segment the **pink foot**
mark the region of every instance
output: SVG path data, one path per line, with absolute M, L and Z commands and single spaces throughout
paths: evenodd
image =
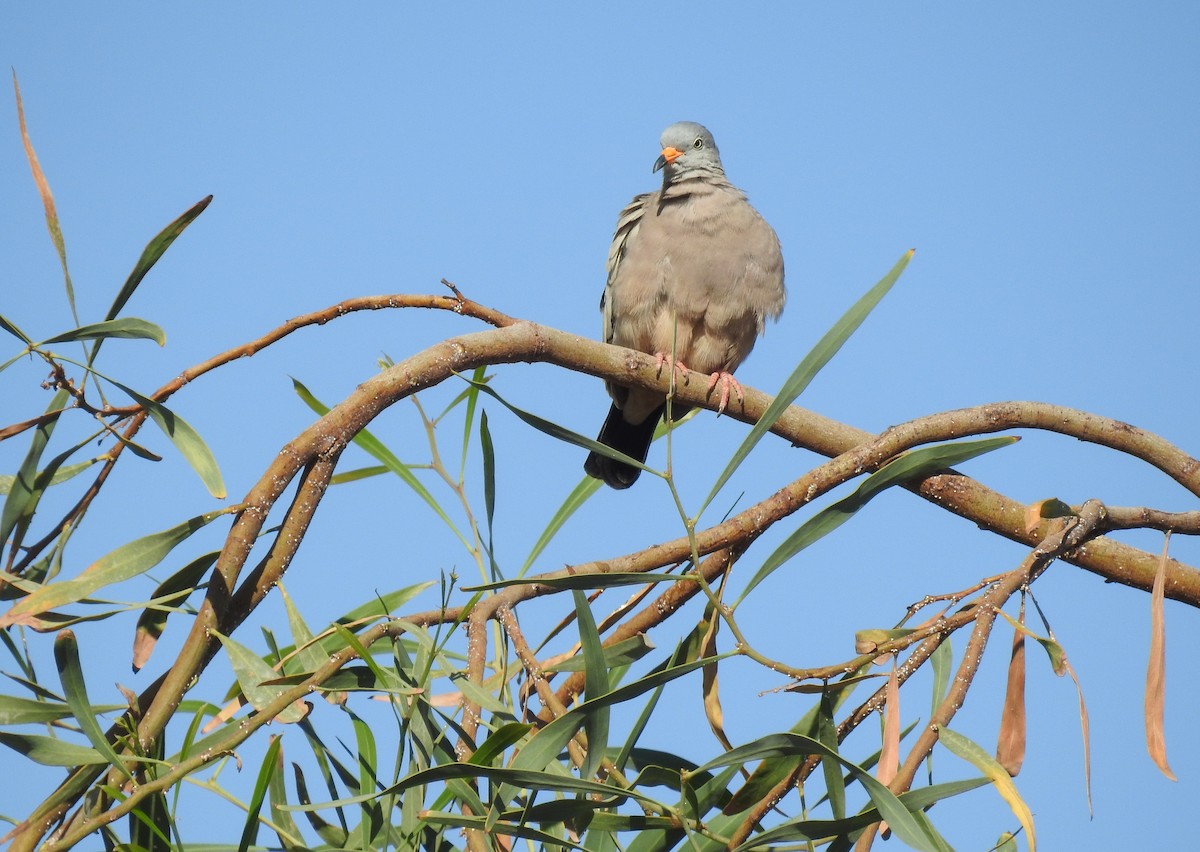
M 721 387 L 718 410 L 718 415 L 724 412 L 729 401 L 731 390 L 736 396 L 739 404 L 744 404 L 744 394 L 740 384 L 729 372 L 714 372 L 710 377 L 707 392 L 711 393 L 719 383 Z
M 686 384 L 688 379 L 689 369 L 682 361 L 672 358 L 670 354 L 662 352 L 658 352 L 655 357 L 658 371 L 660 375 L 665 365 L 670 364 L 672 369 L 677 375 Z

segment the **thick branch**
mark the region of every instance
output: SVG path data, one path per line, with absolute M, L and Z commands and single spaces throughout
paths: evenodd
M 543 361 L 627 384 L 666 390 L 670 376 L 660 376 L 652 357 L 500 315 L 461 299 L 437 297 L 378 297 L 343 303 L 318 314 L 326 318 L 363 307 L 420 306 L 473 314 L 504 327 L 450 339 L 415 355 L 363 383 L 349 397 L 288 444 L 246 498 L 225 545 L 185 651 L 162 682 L 144 692 L 142 706 L 151 708 L 138 731 L 144 743 L 156 739 L 189 685 L 195 681 L 216 650 L 208 631 L 213 627 L 231 629 L 242 621 L 284 572 L 301 539 L 341 451 L 372 419 L 396 401 L 481 365 Z M 1045 429 L 1111 447 L 1155 465 L 1193 493 L 1200 494 L 1200 464 L 1157 436 L 1105 418 L 1038 403 L 1002 403 L 927 417 L 890 429 L 878 438 L 796 407 L 788 409 L 771 430 L 796 445 L 838 458 L 805 475 L 753 509 L 697 535 L 701 555 L 730 547 L 743 548 L 774 521 L 805 504 L 821 491 L 862 472 L 873 470 L 904 449 L 926 442 L 1016 428 Z M 1024 506 L 951 471 L 908 486 L 921 496 L 1012 540 L 1032 545 L 1045 535 L 1046 527 L 1031 533 L 1024 529 Z M 1062 555 L 1063 559 L 1116 582 L 1149 590 L 1159 561 L 1156 556 L 1101 537 Z M 301 470 L 308 471 L 268 555 L 247 579 L 240 575 L 270 510 Z M 685 538 L 608 562 L 574 568 L 579 570 L 643 570 L 684 561 L 692 554 Z M 230 351 L 188 371 L 155 394 L 163 399 L 194 377 L 273 342 L 303 324 L 323 321 L 316 314 L 295 320 L 257 341 Z M 1200 572 L 1172 560 L 1167 568 L 1167 595 L 1200 607 Z M 498 608 L 541 593 L 536 586 L 508 588 L 483 600 L 472 614 L 472 627 L 495 616 Z M 747 387 L 744 402 L 728 408 L 725 414 L 751 423 L 762 414 L 771 398 Z M 679 402 L 712 408 L 717 401 L 706 399 L 707 378 L 696 375 L 674 390 Z M 12 847 L 32 848 L 47 823 L 41 820 Z M 38 812 L 43 814 L 60 811 L 63 801 L 53 797 Z M 474 670 L 480 650 L 470 649 Z

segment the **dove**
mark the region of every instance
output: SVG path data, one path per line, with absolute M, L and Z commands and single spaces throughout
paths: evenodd
M 719 389 L 719 412 L 724 410 L 732 394 L 741 400 L 743 390 L 732 374 L 749 354 L 768 319 L 777 320 L 785 305 L 784 266 L 780 243 L 773 229 L 727 178 L 712 133 L 695 122 L 677 122 L 661 133 L 661 152 L 652 169 L 664 172 L 661 189 L 636 196 L 620 213 L 606 264 L 607 280 L 601 300 L 604 341 L 656 356 L 660 371 L 665 365 L 686 382 L 688 369 L 710 375 L 709 392 Z M 611 381 L 605 384 L 613 403 L 596 441 L 644 463 L 667 399 L 662 391 L 626 387 Z M 638 477 L 641 469 L 593 452 L 585 461 L 585 472 L 618 490 L 630 487 Z M 672 402 L 672 420 L 679 420 L 690 407 Z

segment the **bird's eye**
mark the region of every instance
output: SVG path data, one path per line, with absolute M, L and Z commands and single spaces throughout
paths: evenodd
M 697 138 L 692 145 L 696 149 L 700 149 L 704 147 L 703 138 Z

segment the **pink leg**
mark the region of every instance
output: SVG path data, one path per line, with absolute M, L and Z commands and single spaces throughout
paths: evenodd
M 731 390 L 736 396 L 739 404 L 744 404 L 744 395 L 740 383 L 728 372 L 716 372 L 711 374 L 707 390 L 710 394 L 717 385 L 721 385 L 719 404 L 717 414 L 723 413 L 729 401 Z

